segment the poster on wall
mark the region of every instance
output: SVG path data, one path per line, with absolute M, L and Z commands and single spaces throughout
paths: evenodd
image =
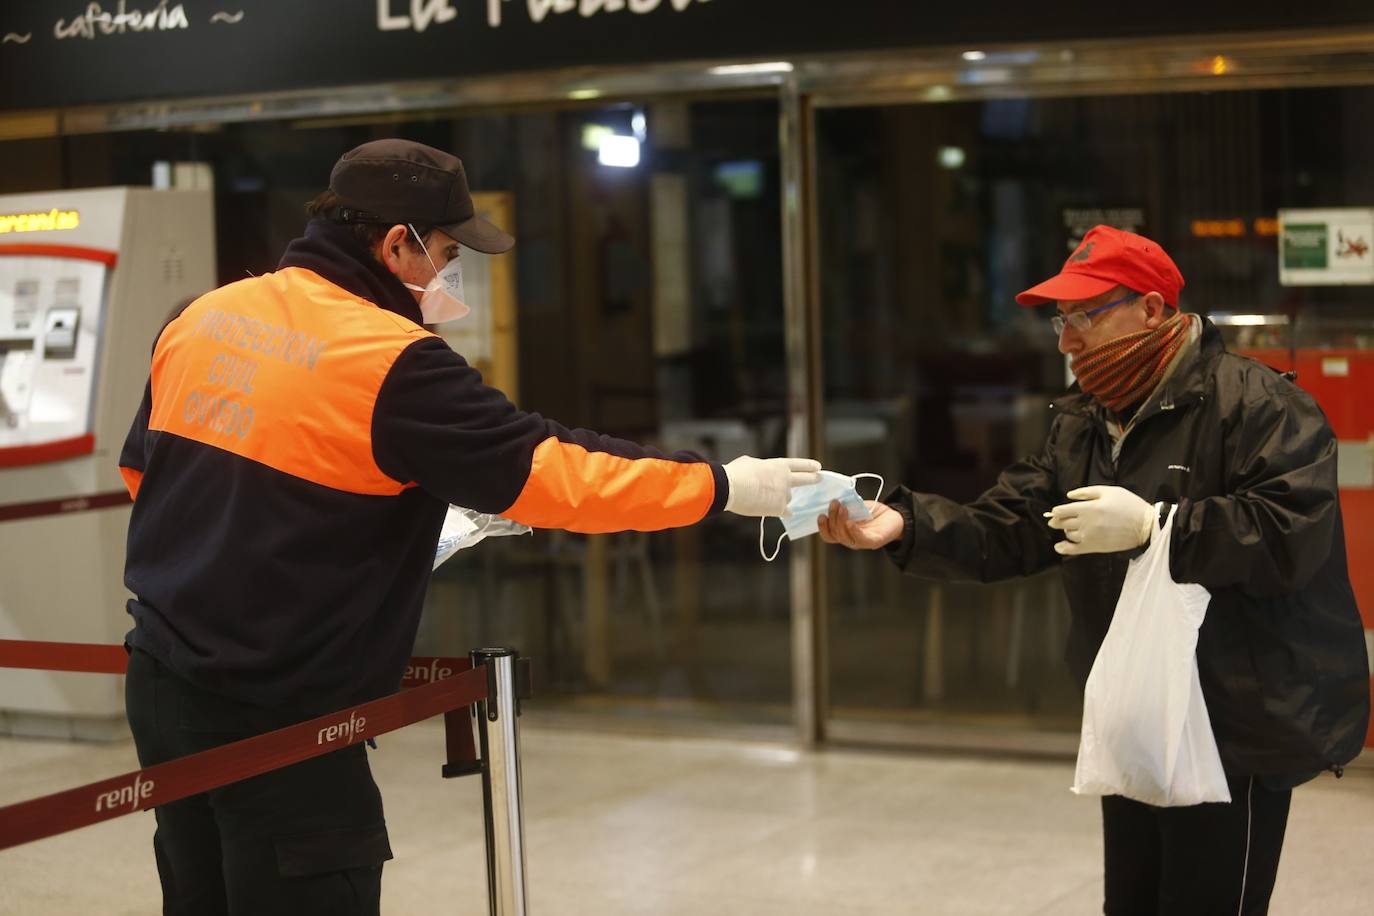
M 1327 209 L 1287 209 L 1279 211 L 1280 283 L 1285 286 L 1343 285 L 1374 285 L 1374 208 L 1331 208 Z
M 501 390 L 514 401 L 518 395 L 518 354 L 514 252 L 492 257 L 467 248 L 461 255 L 464 301 L 472 311 L 461 318 L 435 326 L 435 331 L 459 354 L 482 373 L 487 383 Z M 515 232 L 513 195 L 506 192 L 477 192 L 472 195 L 478 215 L 499 226 Z

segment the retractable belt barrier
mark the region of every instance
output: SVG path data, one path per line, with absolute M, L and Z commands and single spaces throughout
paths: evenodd
M 10 640 L 0 638 L 0 668 L 27 669 L 66 672 L 122 675 L 126 672 L 129 654 L 124 646 L 116 645 Z M 434 681 L 470 669 L 473 663 L 466 657 L 411 657 L 401 684 L 403 689 Z
M 469 658 L 412 657 L 398 693 L 246 739 L 94 783 L 0 808 L 0 850 L 45 838 L 171 802 L 328 753 L 444 713 L 448 759 L 442 770 L 444 776 L 482 775 L 487 841 L 487 868 L 491 916 L 523 916 L 525 909 L 521 785 L 516 724 L 519 698 L 529 694 L 529 668 L 512 649 L 480 649 Z M 125 673 L 128 656 L 123 646 L 0 640 L 0 668 L 115 674 Z M 480 741 L 480 757 L 472 734 L 475 723 Z

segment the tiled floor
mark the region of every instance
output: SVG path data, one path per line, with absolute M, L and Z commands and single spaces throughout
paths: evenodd
M 528 727 L 523 737 L 530 909 L 531 916 L 741 914 L 752 916 L 857 916 L 861 914 L 1092 914 L 1100 911 L 1100 843 L 1097 803 L 1068 793 L 1072 764 L 836 750 L 806 755 L 777 745 L 695 739 L 648 739 Z M 442 731 L 437 723 L 426 723 L 383 738 L 372 763 L 383 790 L 396 860 L 385 868 L 384 913 L 486 913 L 479 784 L 473 779 L 441 781 Z M 160 898 L 150 848 L 152 815 L 139 814 L 0 853 L 0 914 L 156 914 Z M 1333 915 L 1374 913 L 1374 774 L 1364 770 L 1338 782 L 1327 777 L 1295 792 L 1292 817 L 1272 913 Z M 0 739 L 0 805 L 133 769 L 131 745 L 94 746 Z

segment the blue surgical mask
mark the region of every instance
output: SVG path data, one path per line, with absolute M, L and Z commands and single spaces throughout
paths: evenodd
M 881 475 L 868 473 L 859 474 L 852 477 L 834 472 L 821 470 L 819 483 L 794 488 L 791 492 L 788 505 L 789 514 L 780 519 L 786 531 L 779 537 L 771 556 L 766 551 L 764 526 L 766 519 L 760 517 L 760 552 L 764 559 L 770 562 L 778 556 L 783 538 L 793 541 L 818 533 L 818 516 L 828 513 L 831 501 L 837 501 L 846 508 L 850 519 L 868 519 L 872 515 L 855 486 L 860 478 L 873 478 L 879 481 L 878 496 L 883 491 L 884 479 Z

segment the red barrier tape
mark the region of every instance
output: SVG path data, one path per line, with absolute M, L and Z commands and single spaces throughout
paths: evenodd
M 402 692 L 267 733 L 80 787 L 0 808 L 0 850 L 5 849 L 161 805 L 294 764 L 445 713 L 451 762 L 475 757 L 470 728 L 455 711 L 489 697 L 486 667 L 474 669 L 467 658 L 415 657 L 406 671 Z M 123 647 L 0 640 L 0 666 L 122 675 L 128 660 Z
M 18 668 L 90 673 L 123 674 L 127 666 L 128 654 L 122 646 L 11 640 L 0 640 L 0 668 Z
M 420 687 L 251 738 L 66 791 L 0 808 L 0 850 L 19 845 L 181 799 L 330 752 L 488 698 L 486 667 L 479 667 Z
M 128 655 L 123 646 L 73 643 L 10 640 L 0 639 L 0 668 L 9 668 L 123 675 L 127 667 Z M 468 658 L 454 657 L 412 657 L 403 677 L 402 689 L 430 683 L 470 669 L 472 664 Z

